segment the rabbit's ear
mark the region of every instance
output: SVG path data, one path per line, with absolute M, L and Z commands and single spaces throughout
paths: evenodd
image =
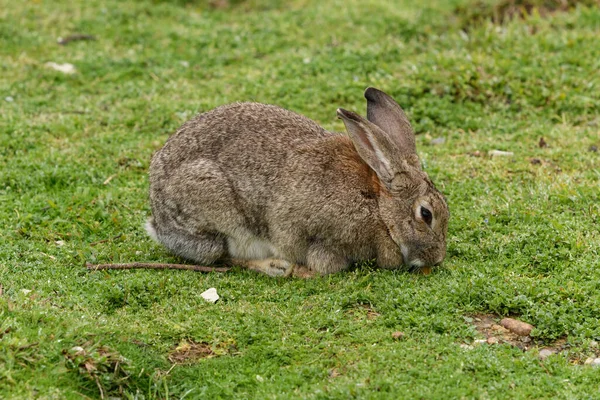
M 364 96 L 367 100 L 367 119 L 386 133 L 391 142 L 395 143 L 404 158 L 414 154 L 416 155 L 415 137 L 411 126 L 405 113 L 392 97 L 381 91 L 372 87 L 368 87 L 364 92 Z
M 340 108 L 336 111 L 338 116 L 344 122 L 346 129 L 360 157 L 372 168 L 383 183 L 389 185 L 394 176 L 394 172 L 391 165 L 391 161 L 389 156 L 390 150 L 382 136 L 383 132 L 376 126 L 354 112 L 348 111 Z

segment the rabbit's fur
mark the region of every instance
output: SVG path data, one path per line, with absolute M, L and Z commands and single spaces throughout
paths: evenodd
M 244 266 L 272 275 L 288 275 L 297 267 L 324 274 L 342 271 L 355 261 L 375 259 L 381 268 L 417 267 L 437 265 L 445 258 L 448 209 L 444 198 L 421 168 L 415 147 L 414 133 L 403 111 L 389 95 L 369 87 L 364 93 L 368 102 L 367 119 L 349 111 L 338 109 L 338 115 L 343 121 L 350 136 L 328 132 L 308 118 L 275 106 L 256 103 L 238 103 L 222 106 L 197 116 L 184 124 L 153 157 L 150 168 L 150 198 L 153 215 L 146 227 L 151 236 L 175 254 L 202 264 L 225 262 Z

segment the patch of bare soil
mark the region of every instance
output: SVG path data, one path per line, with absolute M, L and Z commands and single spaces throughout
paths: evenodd
M 466 322 L 473 325 L 476 329 L 485 339 L 477 339 L 471 344 L 461 344 L 461 348 L 471 349 L 476 345 L 483 345 L 506 344 L 516 347 L 524 351 L 529 351 L 534 350 L 538 352 L 538 357 L 543 360 L 552 355 L 556 354 L 560 354 L 567 357 L 572 364 L 596 367 L 600 367 L 600 347 L 597 341 L 590 341 L 586 348 L 574 348 L 567 342 L 566 338 L 561 338 L 550 343 L 538 341 L 530 337 L 531 330 L 535 327 L 525 322 L 511 318 L 501 318 L 497 316 L 489 314 L 475 314 L 465 317 Z
M 478 332 L 484 336 L 487 344 L 498 344 L 505 343 L 525 351 L 529 350 L 534 344 L 531 337 L 528 335 L 521 335 L 508 329 L 500 324 L 501 319 L 493 315 L 481 314 L 476 314 L 471 317 L 472 323 L 476 328 Z
M 184 339 L 170 352 L 168 358 L 171 363 L 176 364 L 183 364 L 192 363 L 200 359 L 216 356 L 211 347 L 208 343 L 198 342 L 188 339 Z
M 524 19 L 533 14 L 536 13 L 543 17 L 559 12 L 568 12 L 579 6 L 600 7 L 600 0 L 499 0 L 493 3 L 482 0 L 476 0 L 472 2 L 457 6 L 453 13 L 459 18 L 461 26 L 466 29 L 474 25 L 478 25 L 486 21 L 490 21 L 496 24 L 502 24 L 514 19 Z

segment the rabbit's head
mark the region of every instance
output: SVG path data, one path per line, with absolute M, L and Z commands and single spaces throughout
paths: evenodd
M 373 88 L 367 88 L 364 95 L 367 100 L 367 119 L 347 110 L 337 109 L 338 116 L 342 119 L 359 155 L 377 175 L 379 213 L 392 239 L 400 248 L 405 265 L 412 268 L 439 265 L 444 259 L 446 252 L 446 238 L 449 213 L 447 204 L 443 196 L 436 188 L 425 172 L 421 170 L 420 162 L 416 152 L 414 132 L 404 112 L 392 98 L 383 92 Z

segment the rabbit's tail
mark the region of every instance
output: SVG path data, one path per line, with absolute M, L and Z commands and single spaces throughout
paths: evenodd
M 160 242 L 155 228 L 154 225 L 154 220 L 151 216 L 147 221 L 144 226 L 146 231 L 151 238 L 157 242 Z

